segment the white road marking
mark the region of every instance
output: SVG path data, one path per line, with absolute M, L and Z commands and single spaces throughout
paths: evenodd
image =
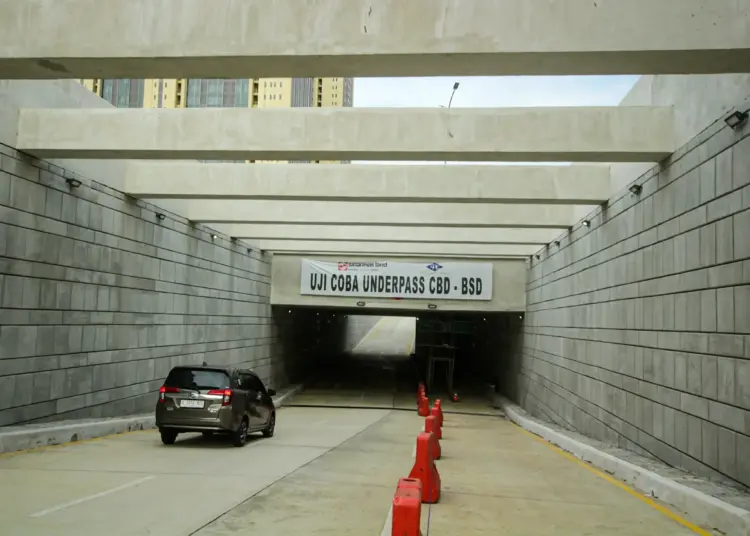
M 381 532 L 381 536 L 391 536 L 392 532 L 393 505 L 391 505 L 382 530 Z
M 29 515 L 29 517 L 37 518 L 92 500 L 129 488 L 155 478 L 156 477 L 152 475 L 139 479 L 135 480 L 117 487 L 95 494 L 70 501 Z
M 381 536 L 390 536 L 392 532 L 393 505 L 391 504 L 388 514 L 381 532 Z M 415 458 L 416 454 L 417 447 L 416 440 L 412 450 L 411 458 Z M 420 431 L 424 431 L 424 425 L 423 425 Z

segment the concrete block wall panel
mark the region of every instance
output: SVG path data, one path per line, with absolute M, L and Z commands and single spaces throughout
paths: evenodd
M 750 486 L 750 127 L 736 133 L 719 120 L 658 166 L 636 180 L 644 188 L 637 197 L 626 190 L 589 216 L 591 227 L 577 225 L 563 237 L 559 248 L 553 245 L 540 252 L 541 259 L 532 258 L 527 283 L 527 308 L 519 350 L 510 366 L 519 369 L 512 388 L 516 400 L 533 415 L 545 418 L 582 433 L 662 460 L 709 478 L 728 479 Z
M 6 145 L 0 145 L 0 426 L 69 418 L 111 416 L 152 410 L 156 392 L 171 366 L 184 363 L 241 364 L 254 368 L 267 381 L 284 380 L 274 370 L 274 361 L 279 359 L 270 308 L 270 259 L 222 237 L 212 240 L 210 229 L 194 226 L 174 215 L 158 221 L 159 208 L 130 198 L 108 186 L 79 177 L 55 165 L 27 158 Z M 76 178 L 84 183 L 79 188 L 71 189 L 64 179 Z

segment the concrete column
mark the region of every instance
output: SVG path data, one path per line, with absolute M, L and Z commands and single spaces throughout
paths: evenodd
M 17 148 L 39 157 L 92 158 L 243 160 L 384 160 L 438 161 L 649 162 L 661 160 L 675 150 L 672 107 L 558 107 L 546 108 L 441 109 L 437 108 L 392 109 L 386 108 L 194 109 L 108 109 L 98 110 L 26 109 L 19 112 Z
M 367 225 L 305 225 L 283 224 L 219 224 L 214 226 L 220 231 L 232 237 L 251 240 L 310 240 L 383 242 L 463 244 L 547 244 L 562 233 L 560 229 L 489 228 L 475 227 L 458 228 L 454 227 L 407 227 Z
M 676 74 L 742 72 L 750 64 L 747 3 L 735 0 L 639 0 L 617 1 L 568 0 L 559 3 L 545 0 L 321 0 L 311 3 L 294 0 L 127 0 L 3 0 L 0 4 L 0 78 L 119 78 L 123 77 L 224 78 L 311 76 L 429 76 L 613 74 Z
M 355 241 L 331 241 L 317 240 L 305 241 L 261 240 L 256 243 L 259 248 L 266 251 L 283 253 L 289 252 L 326 253 L 372 254 L 431 255 L 459 255 L 465 257 L 527 257 L 533 254 L 539 249 L 537 245 L 454 244 L 416 243 L 394 243 Z
M 505 227 L 538 228 L 567 228 L 574 222 L 575 206 L 504 204 L 399 203 L 276 201 L 200 200 L 183 200 L 181 206 L 183 215 L 193 221 L 207 223 L 278 223 L 344 225 L 371 225 L 429 227 Z
M 271 164 L 211 164 L 180 162 L 138 163 L 129 166 L 124 190 L 133 197 L 183 199 L 200 198 L 242 199 L 388 201 L 411 202 L 514 202 L 556 204 L 589 204 L 602 202 L 608 198 L 610 186 L 609 165 L 545 166 L 460 166 L 428 165 L 423 166 L 310 164 L 283 165 Z

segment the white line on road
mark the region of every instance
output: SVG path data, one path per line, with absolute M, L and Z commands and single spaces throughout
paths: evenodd
M 77 499 L 69 502 L 58 505 L 54 507 L 37 512 L 29 515 L 29 517 L 37 518 L 52 513 L 95 499 L 123 490 L 137 485 L 152 479 L 156 477 L 152 475 L 139 479 L 135 480 L 117 487 L 95 494 Z
M 392 532 L 393 505 L 391 504 L 388 514 L 381 532 L 381 536 L 391 536 Z

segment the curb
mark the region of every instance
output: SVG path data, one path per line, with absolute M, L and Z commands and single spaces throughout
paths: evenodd
M 57 425 L 52 424 L 35 427 L 14 427 L 9 431 L 3 432 L 0 427 L 0 454 L 27 450 L 54 445 L 77 442 L 140 430 L 155 429 L 154 414 L 142 414 L 133 416 L 98 420 L 68 421 Z M 273 401 L 276 409 L 286 403 L 303 389 L 303 385 L 299 383 L 280 395 L 273 397 Z
M 297 384 L 292 387 L 284 393 L 280 395 L 273 397 L 274 406 L 277 408 L 282 407 L 286 403 L 290 402 L 292 398 L 293 398 L 303 390 L 305 384 Z
M 506 399 L 498 397 L 499 404 L 509 419 L 521 427 L 539 436 L 576 457 L 603 470 L 648 496 L 655 497 L 683 512 L 699 525 L 717 529 L 727 535 L 750 535 L 750 512 L 727 503 L 711 496 L 606 453 L 545 426 L 529 418 L 524 410 Z

